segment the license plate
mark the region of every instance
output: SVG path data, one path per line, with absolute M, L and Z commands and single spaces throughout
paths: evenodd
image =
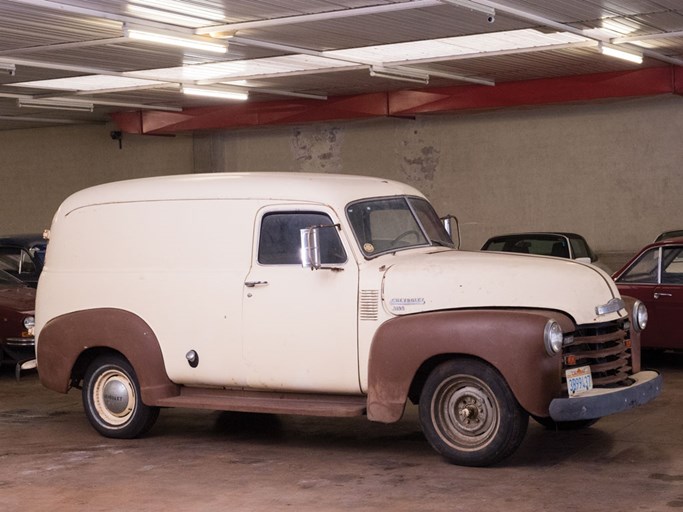
M 592 376 L 591 373 L 590 366 L 577 367 L 579 368 L 570 369 L 565 372 L 569 397 L 573 397 L 590 390 L 593 388 Z

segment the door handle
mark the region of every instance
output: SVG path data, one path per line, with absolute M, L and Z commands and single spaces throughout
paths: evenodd
M 246 287 L 252 288 L 256 286 L 263 286 L 268 285 L 268 281 L 248 281 L 244 283 Z
M 654 299 L 657 299 L 661 297 L 672 297 L 672 294 L 670 293 L 655 292 L 654 295 Z

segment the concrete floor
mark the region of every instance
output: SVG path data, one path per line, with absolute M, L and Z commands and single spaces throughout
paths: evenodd
M 0 511 L 270 511 L 447 511 L 669 511 L 683 507 L 683 355 L 665 354 L 645 357 L 645 364 L 664 372 L 665 386 L 662 396 L 648 406 L 600 420 L 594 427 L 578 432 L 549 432 L 532 421 L 521 449 L 503 464 L 492 468 L 465 468 L 447 464 L 429 448 L 418 427 L 414 407 L 398 425 L 373 424 L 364 419 L 329 419 L 243 415 L 186 410 L 164 410 L 147 438 L 121 441 L 101 437 L 90 427 L 83 413 L 78 390 L 63 396 L 42 388 L 35 374 L 26 374 L 18 384 L 7 367 L 0 374 Z

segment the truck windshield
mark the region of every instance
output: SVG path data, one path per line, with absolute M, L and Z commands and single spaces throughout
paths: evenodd
M 453 243 L 430 203 L 421 198 L 411 197 L 392 197 L 359 201 L 347 205 L 347 215 L 360 246 L 366 257 L 372 257 L 385 253 L 421 246 L 437 245 L 448 247 L 454 247 Z

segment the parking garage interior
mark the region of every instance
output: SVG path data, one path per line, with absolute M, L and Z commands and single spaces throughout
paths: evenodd
M 160 5 L 146 1 L 8 0 L 0 4 L 0 235 L 43 232 L 66 197 L 88 187 L 122 180 L 168 175 L 276 171 L 371 176 L 408 183 L 425 193 L 439 214 L 458 217 L 461 250 L 477 251 L 490 236 L 516 232 L 579 232 L 614 272 L 663 231 L 683 228 L 681 156 L 683 125 L 683 5 L 669 0 L 635 1 L 448 0 L 269 2 L 187 0 Z M 0 510 L 430 510 L 670 510 L 683 507 L 683 442 L 682 438 L 683 358 L 677 351 L 646 350 L 642 364 L 664 375 L 663 394 L 650 404 L 603 419 L 581 431 L 548 430 L 533 421 L 518 453 L 488 469 L 450 465 L 429 449 L 410 404 L 399 424 L 374 424 L 363 418 L 343 419 L 164 409 L 157 425 L 143 439 L 121 440 L 101 438 L 85 421 L 78 389 L 62 396 L 42 388 L 36 370 L 16 371 L 15 365 L 0 365 Z M 229 49 L 221 56 L 131 39 L 130 28 L 139 26 L 181 37 L 215 40 Z M 250 94 L 246 102 L 184 95 L 189 86 Z M 231 64 L 209 79 L 184 78 L 182 70 Z M 601 52 L 605 46 L 639 55 L 640 62 L 624 61 Z M 410 46 L 432 43 L 441 53 L 423 49 L 418 59 Z M 148 256 L 162 248 L 140 247 Z M 23 102 L 48 102 L 28 109 Z

